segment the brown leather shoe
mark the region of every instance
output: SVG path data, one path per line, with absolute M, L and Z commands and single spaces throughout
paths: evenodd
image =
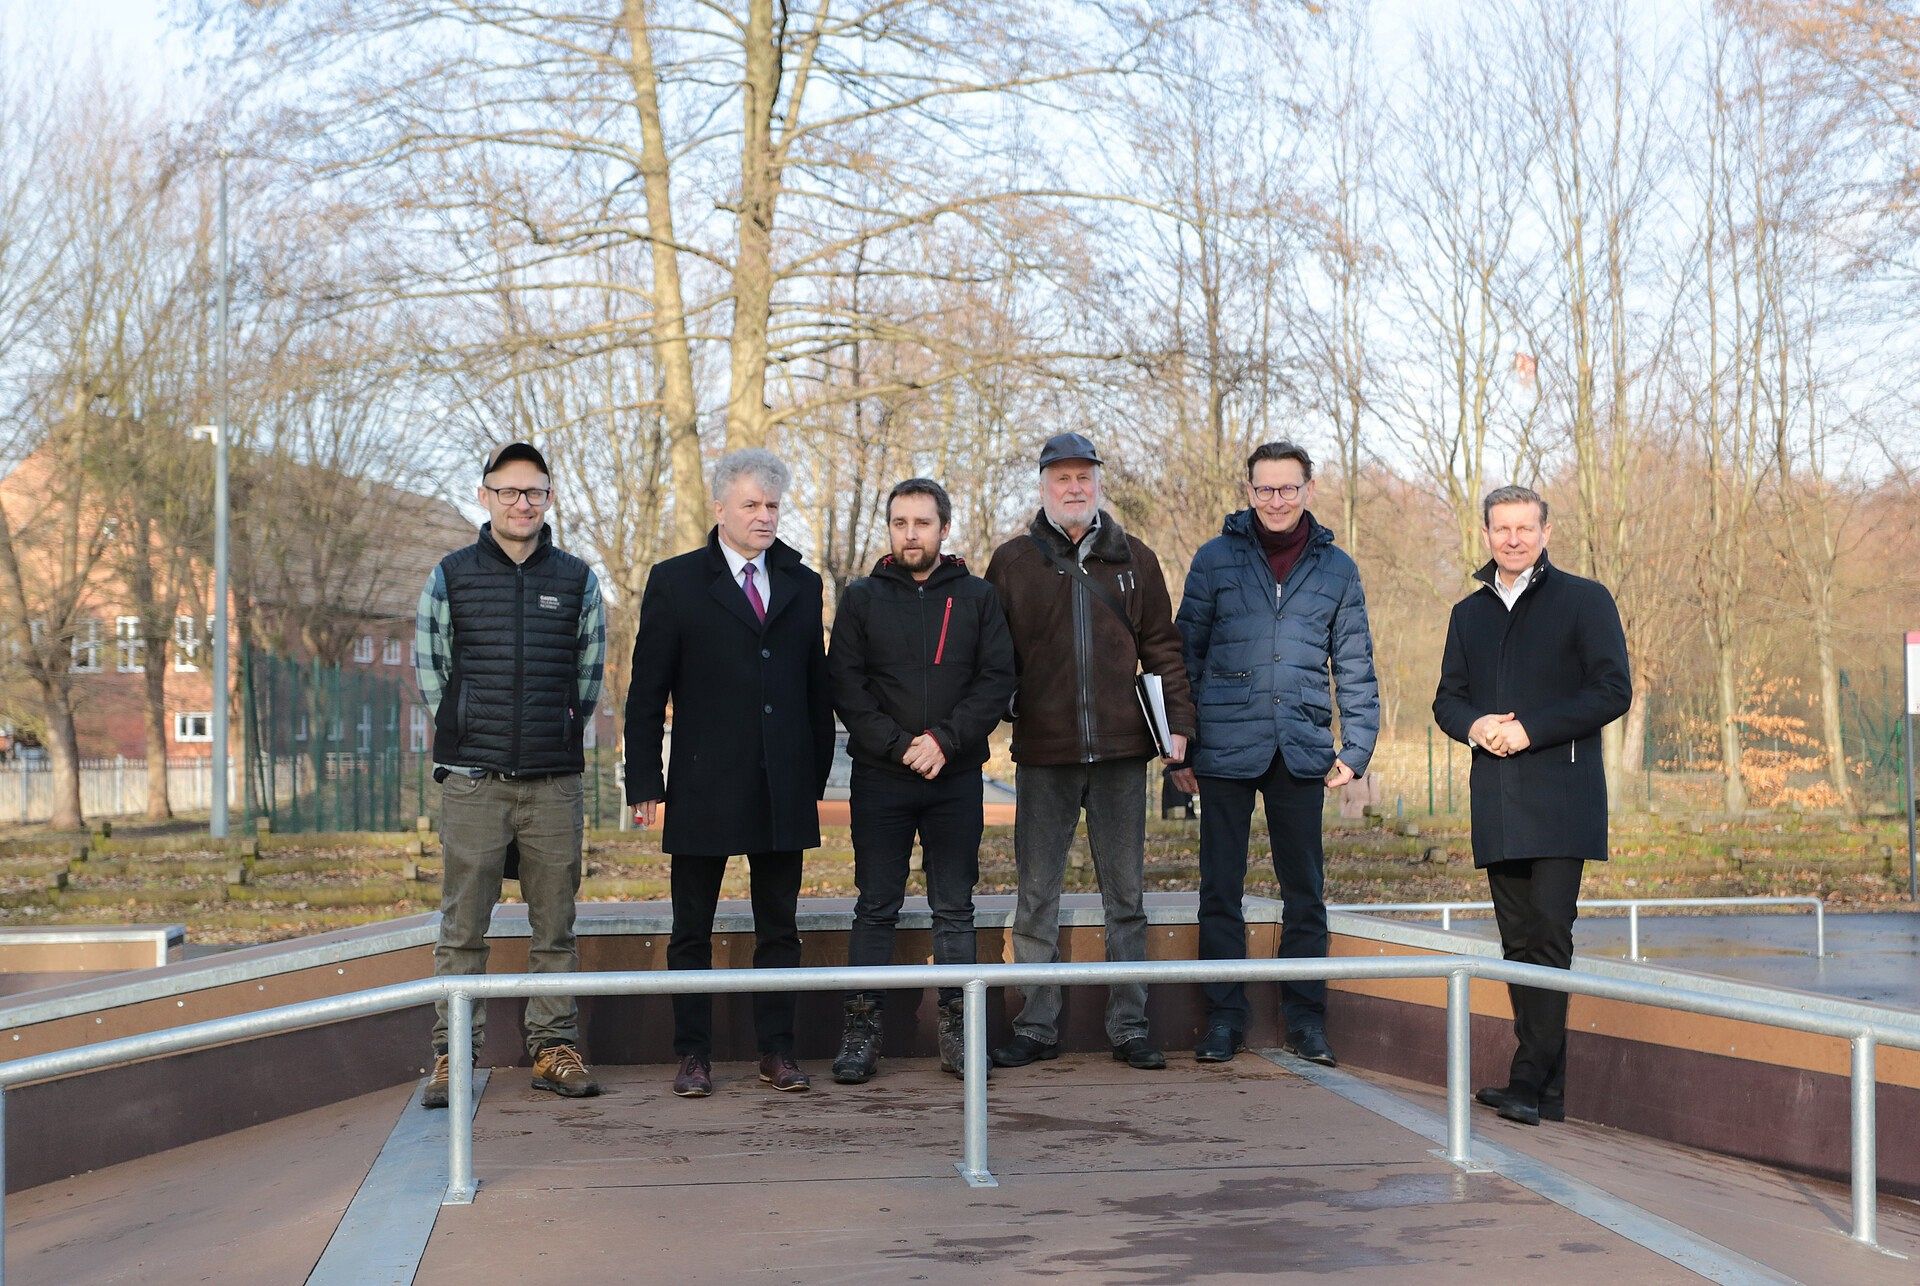
M 537 1055 L 533 1071 L 532 1087 L 567 1097 L 590 1097 L 600 1094 L 600 1088 L 591 1076 L 576 1048 L 572 1044 L 556 1043 L 544 1047 Z
M 712 1093 L 712 1085 L 710 1061 L 707 1057 L 699 1054 L 688 1054 L 682 1058 L 678 1071 L 673 1083 L 673 1094 L 683 1097 L 705 1097 Z
M 781 1091 L 808 1091 L 811 1085 L 810 1077 L 799 1068 L 790 1052 L 782 1051 L 765 1055 L 761 1061 L 759 1075 L 760 1080 Z

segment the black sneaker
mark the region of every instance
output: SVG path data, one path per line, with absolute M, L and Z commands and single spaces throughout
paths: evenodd
M 1060 1051 L 1058 1043 L 1043 1043 L 1025 1034 L 1017 1033 L 1008 1044 L 990 1051 L 990 1059 L 994 1065 L 1004 1067 L 1016 1067 L 1025 1066 L 1034 1062 L 1056 1059 Z
M 1314 1028 L 1289 1032 L 1284 1051 L 1310 1062 L 1327 1067 L 1337 1067 L 1337 1061 L 1326 1041 L 1323 1030 Z
M 1111 1048 L 1114 1060 L 1126 1062 L 1130 1067 L 1143 1070 L 1157 1070 L 1166 1068 L 1166 1060 L 1163 1052 L 1153 1046 L 1145 1036 L 1137 1036 Z
M 1231 1061 L 1235 1054 L 1246 1047 L 1240 1032 L 1224 1024 L 1216 1024 L 1209 1027 L 1195 1049 L 1195 1057 L 1198 1062 L 1221 1063 Z

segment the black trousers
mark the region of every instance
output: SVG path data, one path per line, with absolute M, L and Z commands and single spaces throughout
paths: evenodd
M 1486 868 L 1505 959 L 1563 969 L 1570 968 L 1573 954 L 1573 928 L 1584 860 L 1572 858 L 1541 858 L 1497 862 Z M 1567 993 L 1510 985 L 1509 990 L 1518 1047 L 1511 1066 L 1509 1084 L 1529 1088 L 1548 1098 L 1564 1096 Z
M 983 826 L 983 800 L 980 773 L 968 769 L 930 782 L 855 763 L 850 782 L 851 833 L 858 893 L 849 943 L 850 966 L 886 965 L 892 962 L 895 931 L 908 880 L 911 851 L 917 835 L 921 844 L 932 923 L 932 957 L 935 964 L 973 964 L 976 959 L 973 894 L 978 876 L 978 855 Z M 958 988 L 940 988 L 943 1002 L 961 995 Z M 881 993 L 869 992 L 867 997 L 880 1004 Z
M 796 925 L 796 911 L 802 873 L 802 853 L 797 851 L 749 853 L 750 891 L 756 940 L 753 962 L 755 968 L 796 967 L 801 961 L 801 945 Z M 670 876 L 673 922 L 667 955 L 669 970 L 711 969 L 713 924 L 727 861 L 726 856 L 692 856 L 676 854 L 671 857 Z M 763 1054 L 793 1050 L 796 995 L 789 993 L 753 993 L 753 1010 L 758 1050 Z M 704 993 L 674 996 L 674 1053 L 710 1056 L 712 1045 L 712 997 Z
M 1295 777 L 1277 753 L 1264 776 L 1250 780 L 1199 776 L 1201 806 L 1200 851 L 1199 945 L 1201 959 L 1245 959 L 1246 947 L 1243 899 L 1252 811 L 1257 796 L 1264 797 L 1274 868 L 1283 899 L 1282 931 L 1278 954 L 1282 958 L 1324 958 L 1328 950 L 1322 821 L 1325 787 L 1321 779 Z M 1324 1028 L 1327 984 L 1314 980 L 1282 985 L 1283 1015 L 1288 1032 Z M 1244 983 L 1206 985 L 1210 1024 L 1224 1024 L 1244 1033 L 1249 1019 Z

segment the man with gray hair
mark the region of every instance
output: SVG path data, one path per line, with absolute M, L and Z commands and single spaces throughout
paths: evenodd
M 802 956 L 796 921 L 803 851 L 820 844 L 817 803 L 824 793 L 833 753 L 834 727 L 824 645 L 822 579 L 775 533 L 790 472 L 770 451 L 749 448 L 723 456 L 713 471 L 714 525 L 705 546 L 654 566 L 641 602 L 625 716 L 626 793 L 636 826 L 652 826 L 664 814 L 662 848 L 669 854 L 673 918 L 668 968 L 709 969 L 714 916 L 729 856 L 747 855 L 758 968 L 797 967 Z M 781 1091 L 806 1091 L 811 1079 L 794 1063 L 794 994 L 758 993 L 752 999 L 762 1081 Z M 683 1098 L 711 1094 L 712 1006 L 708 995 L 676 995 L 674 1050 L 680 1061 L 673 1088 Z M 669 701 L 673 711 L 671 770 L 663 773 L 662 744 Z
M 1483 501 L 1483 532 L 1492 559 L 1474 574 L 1481 586 L 1453 607 L 1432 711 L 1443 732 L 1471 746 L 1471 830 L 1475 865 L 1486 870 L 1506 960 L 1570 969 L 1577 901 L 1584 863 L 1608 858 L 1608 814 L 1600 732 L 1631 706 L 1631 683 L 1625 638 L 1614 599 L 1603 585 L 1550 566 L 1545 550 L 1551 530 L 1546 500 L 1525 487 L 1502 487 Z M 1475 1098 L 1508 1119 L 1531 1125 L 1565 1118 L 1567 993 L 1510 986 L 1517 1046 L 1506 1086 L 1482 1088 Z
M 1188 680 L 1165 579 L 1154 552 L 1100 507 L 1100 460 L 1087 437 L 1065 432 L 1046 441 L 1038 458 L 1041 508 L 1025 532 L 996 549 L 985 576 L 1000 593 L 1014 645 L 1018 675 L 1012 753 L 1017 765 L 1015 959 L 1023 964 L 1058 960 L 1059 904 L 1070 845 L 1083 810 L 1103 910 L 1107 959 L 1114 961 L 1145 960 L 1147 925 L 1143 899 L 1146 769 L 1157 748 L 1135 694 L 1135 677 L 1142 669 L 1163 679 L 1170 759 L 1182 763 L 1195 724 Z M 996 1065 L 1014 1067 L 1058 1056 L 1059 987 L 1029 987 L 1010 1042 L 990 1052 Z M 1124 983 L 1110 988 L 1105 1023 L 1114 1058 L 1137 1069 L 1163 1068 L 1165 1056 L 1149 1039 L 1145 986 Z

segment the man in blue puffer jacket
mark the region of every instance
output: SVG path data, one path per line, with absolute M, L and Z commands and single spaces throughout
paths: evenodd
M 1307 510 L 1313 494 L 1311 459 L 1303 447 L 1282 441 L 1259 446 L 1248 459 L 1248 509 L 1227 516 L 1221 535 L 1204 544 L 1193 559 L 1177 619 L 1198 711 L 1198 733 L 1186 767 L 1174 782 L 1201 797 L 1199 945 L 1202 959 L 1243 959 L 1246 953 L 1242 904 L 1251 817 L 1256 794 L 1265 798 L 1273 861 L 1284 904 L 1280 957 L 1325 957 L 1328 943 L 1321 822 L 1324 795 L 1365 772 L 1378 734 L 1379 700 L 1365 600 L 1356 565 Z M 1283 985 L 1282 1002 L 1289 1051 L 1328 1067 L 1336 1064 L 1325 1038 L 1325 983 Z M 1244 1046 L 1249 1011 L 1243 983 L 1207 985 L 1209 1028 L 1195 1051 L 1199 1061 L 1225 1062 Z M 1331 718 L 1337 698 L 1342 745 L 1336 750 Z

